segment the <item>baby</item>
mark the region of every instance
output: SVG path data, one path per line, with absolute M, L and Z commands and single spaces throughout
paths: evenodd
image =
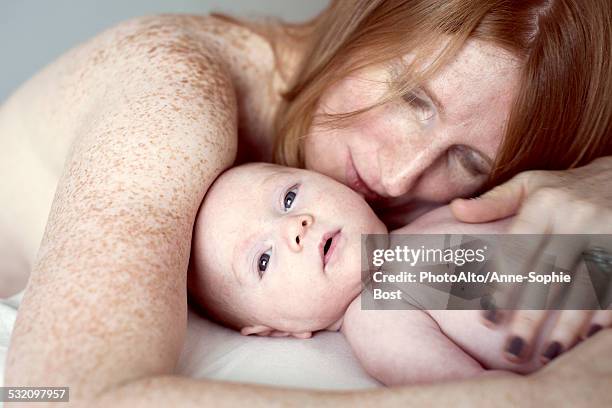
M 216 320 L 239 331 L 244 335 L 311 337 L 313 332 L 323 330 L 342 331 L 367 372 L 386 385 L 429 382 L 436 380 L 465 378 L 500 369 L 526 373 L 539 368 L 542 364 L 537 358 L 521 363 L 510 363 L 501 353 L 506 333 L 502 330 L 493 330 L 481 325 L 478 311 L 422 310 L 360 310 L 361 278 L 361 234 L 386 234 L 387 230 L 362 197 L 348 187 L 319 173 L 267 164 L 250 164 L 231 169 L 220 176 L 208 191 L 195 223 L 190 263 L 189 282 L 190 295 Z M 448 210 L 443 208 L 418 219 L 397 233 L 492 233 L 490 225 L 486 231 L 479 227 L 457 228 Z

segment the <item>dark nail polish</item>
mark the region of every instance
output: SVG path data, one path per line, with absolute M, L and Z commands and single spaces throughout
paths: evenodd
M 548 360 L 552 360 L 562 353 L 563 349 L 562 345 L 559 342 L 555 341 L 549 344 L 549 345 L 543 353 L 542 356 Z
M 591 337 L 602 329 L 602 326 L 598 324 L 592 324 L 587 334 L 587 337 Z
M 523 350 L 525 344 L 522 338 L 516 336 L 511 339 L 506 349 L 507 352 L 517 357 L 520 357 L 521 353 Z

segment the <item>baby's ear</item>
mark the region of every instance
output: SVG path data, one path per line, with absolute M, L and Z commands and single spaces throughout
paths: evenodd
M 292 333 L 288 333 L 290 332 L 276 330 L 264 325 L 257 325 L 255 326 L 248 326 L 241 329 L 241 334 L 247 336 L 253 334 L 260 336 L 279 337 L 283 337 L 292 336 L 297 338 L 306 339 L 312 337 L 312 332 Z
M 274 330 L 267 326 L 261 325 L 257 325 L 253 326 L 247 326 L 242 328 L 240 332 L 241 332 L 241 334 L 246 336 L 250 335 L 255 334 L 259 336 L 269 336 Z
M 302 339 L 307 339 L 312 337 L 312 332 L 302 332 L 300 333 L 291 333 L 291 336 Z

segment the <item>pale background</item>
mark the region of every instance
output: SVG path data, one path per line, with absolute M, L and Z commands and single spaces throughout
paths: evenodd
M 314 16 L 329 2 L 326 0 L 156 0 L 0 0 L 0 104 L 16 88 L 40 69 L 70 48 L 103 30 L 121 21 L 135 16 L 167 12 L 205 14 L 211 11 L 219 11 L 241 16 L 272 15 L 291 21 L 300 21 Z

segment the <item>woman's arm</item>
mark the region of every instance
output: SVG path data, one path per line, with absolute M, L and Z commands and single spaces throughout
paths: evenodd
M 219 173 L 233 162 L 237 145 L 236 101 L 228 70 L 214 47 L 170 19 L 160 17 L 132 21 L 106 33 L 78 53 L 89 66 L 80 82 L 69 83 L 68 98 L 56 100 L 56 105 L 47 107 L 71 115 L 74 110 L 81 112 L 66 129 L 74 129 L 74 135 L 63 135 L 73 140 L 57 189 L 45 232 L 15 326 L 7 361 L 6 386 L 69 386 L 72 401 L 89 401 L 99 394 L 141 379 L 172 373 L 182 346 L 186 323 L 186 277 L 193 221 L 205 191 Z M 31 91 L 49 89 L 48 81 L 62 81 L 60 69 L 50 69 L 59 76 L 43 75 L 27 85 Z M 27 108 L 29 100 L 19 104 Z
M 611 406 L 612 396 L 609 392 L 609 385 L 612 380 L 612 330 L 605 330 L 578 346 L 571 352 L 560 357 L 536 373 L 526 377 L 499 375 L 458 382 L 449 382 L 426 386 L 385 388 L 363 391 L 324 392 L 320 391 L 295 390 L 173 377 L 160 377 L 138 380 L 112 390 L 104 395 L 97 401 L 101 407 L 108 406 L 129 407 L 144 406 L 148 407 L 169 406 L 199 407 L 212 405 L 216 407 L 244 405 L 245 400 L 253 407 L 274 405 L 289 406 L 352 407 L 356 405 L 366 407 L 420 407 L 424 406 L 439 407 L 474 407 L 565 406 L 578 407 Z
M 157 407 L 178 406 L 187 408 L 208 406 L 221 407 L 230 407 L 243 406 L 247 400 L 250 407 L 288 406 L 345 407 L 449 407 L 508 407 L 525 406 L 536 401 L 546 401 L 547 396 L 530 399 L 534 389 L 529 382 L 523 379 L 492 377 L 472 381 L 448 383 L 429 386 L 401 387 L 356 391 L 317 391 L 293 389 L 175 377 L 157 377 L 136 381 L 102 396 L 93 407 Z
M 609 392 L 609 385 L 612 380 L 612 330 L 604 330 L 593 338 L 577 346 L 575 350 L 560 357 L 536 373 L 526 377 L 499 375 L 458 382 L 447 382 L 434 385 L 390 388 L 379 388 L 375 390 L 331 392 L 275 388 L 271 387 L 163 376 L 138 380 L 111 390 L 103 395 L 91 406 L 146 407 L 167 406 L 198 407 L 212 405 L 216 407 L 244 405 L 244 400 L 254 407 L 275 405 L 282 406 L 353 407 L 357 405 L 365 407 L 448 407 L 474 407 L 565 406 L 578 407 L 611 406 L 612 396 Z

